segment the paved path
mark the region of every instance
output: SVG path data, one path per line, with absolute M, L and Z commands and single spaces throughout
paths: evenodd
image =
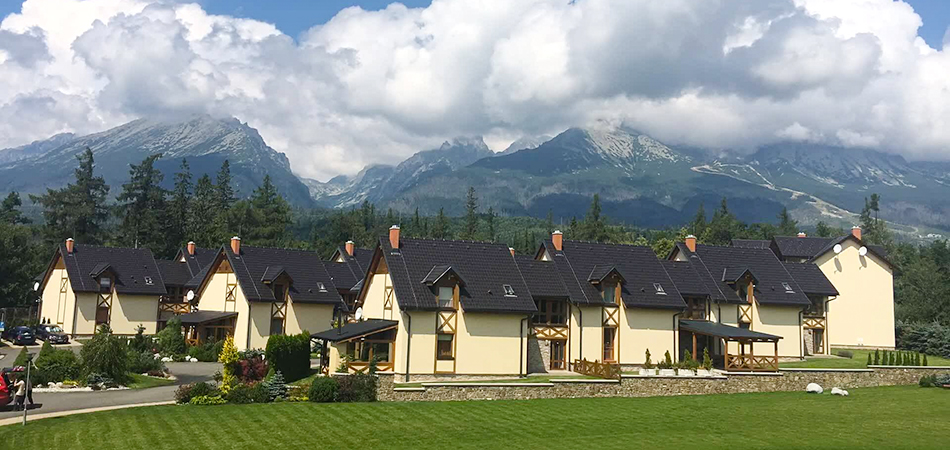
M 178 385 L 211 380 L 215 371 L 220 370 L 220 363 L 202 363 L 167 363 L 170 372 L 178 378 L 176 385 L 164 386 L 145 389 L 112 391 L 57 393 L 34 393 L 34 399 L 41 407 L 29 410 L 29 414 L 41 414 L 83 410 L 93 408 L 104 408 L 136 404 L 145 404 L 172 401 Z M 17 417 L 23 413 L 14 411 L 11 404 L 0 408 L 0 420 Z

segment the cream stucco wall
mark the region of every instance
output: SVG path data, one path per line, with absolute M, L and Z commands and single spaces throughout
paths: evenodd
M 839 255 L 829 252 L 819 257 L 815 262 L 837 289 L 840 295 L 828 303 L 828 320 L 826 336 L 832 346 L 860 346 L 890 348 L 895 347 L 894 318 L 894 294 L 893 271 L 887 264 L 870 254 L 863 257 L 859 255 L 859 245 L 850 239 L 842 243 L 843 250 Z
M 753 310 L 753 319 L 751 330 L 783 337 L 779 342 L 779 357 L 802 357 L 802 337 L 799 317 L 800 307 L 765 305 L 756 304 Z M 770 343 L 756 343 L 754 349 L 756 354 L 769 355 L 774 355 L 774 345 Z
M 95 320 L 97 305 L 98 295 L 93 293 L 80 293 L 75 295 L 76 301 L 74 304 L 75 309 L 67 311 L 67 318 L 73 326 L 73 335 L 91 335 L 95 333 Z
M 586 358 L 589 361 L 599 361 L 603 359 L 603 308 L 598 306 L 582 306 L 572 305 L 570 313 L 570 341 L 568 351 L 568 363 L 573 364 L 575 360 Z
M 159 297 L 155 295 L 124 295 L 114 294 L 110 319 L 110 326 L 114 334 L 127 335 L 135 334 L 137 328 L 140 324 L 145 327 L 144 333 L 147 335 L 156 333 L 156 322 Z
M 645 353 L 648 348 L 650 350 L 652 363 L 659 361 L 668 350 L 672 355 L 676 353 L 673 346 L 674 334 L 673 314 L 679 311 L 633 308 L 624 308 L 618 332 L 619 336 L 618 340 L 620 355 L 620 363 L 625 365 L 636 364 L 642 364 L 645 360 Z
M 295 302 L 291 299 L 289 303 L 285 325 L 285 332 L 288 334 L 298 334 L 304 331 L 310 332 L 310 334 L 326 330 L 331 328 L 333 317 L 333 305 L 319 304 L 311 304 Z
M 459 317 L 456 348 L 456 360 L 455 373 L 463 374 L 518 375 L 526 370 L 527 348 L 527 324 L 524 320 L 526 315 L 485 313 L 465 313 L 463 310 Z
M 67 320 L 67 315 L 71 316 L 74 305 L 75 297 L 68 279 L 66 277 L 66 292 L 61 296 L 60 288 L 62 280 L 66 272 L 60 263 L 51 273 L 42 291 L 42 301 L 40 318 L 61 326 L 67 333 L 71 332 L 72 322 Z
M 227 267 L 227 261 L 221 264 L 227 272 L 217 272 L 213 274 L 202 291 L 199 294 L 199 298 L 198 309 L 204 311 L 224 311 L 231 312 L 236 311 L 237 304 L 243 301 L 243 293 L 240 293 L 233 305 L 229 304 L 225 301 L 228 282 L 236 283 L 235 275 Z M 241 291 L 239 287 L 238 291 Z

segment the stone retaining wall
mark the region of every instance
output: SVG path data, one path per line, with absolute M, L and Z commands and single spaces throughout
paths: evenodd
M 453 383 L 428 383 L 422 387 L 404 388 L 394 383 L 392 375 L 381 375 L 378 396 L 380 401 L 441 401 L 605 397 L 639 397 L 790 391 L 804 391 L 807 384 L 814 382 L 829 390 L 833 387 L 848 389 L 853 388 L 916 384 L 921 376 L 950 372 L 950 367 L 875 367 L 871 369 L 851 370 L 813 369 L 784 369 L 779 373 L 750 373 L 705 377 L 672 377 L 624 375 L 621 380 L 554 380 L 550 383 L 487 383 L 475 384 Z

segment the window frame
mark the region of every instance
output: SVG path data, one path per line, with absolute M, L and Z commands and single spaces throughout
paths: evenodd
M 459 288 L 457 284 L 453 285 L 444 285 L 436 286 L 435 298 L 437 304 L 440 309 L 453 310 L 457 309 L 458 307 Z M 452 293 L 452 296 L 448 304 L 444 304 L 441 296 L 443 289 L 451 289 Z
M 536 300 L 536 306 L 539 311 L 532 316 L 532 322 L 534 325 L 557 326 L 566 326 L 568 321 L 568 310 L 566 301 L 543 299 Z M 563 320 L 559 321 L 553 320 L 556 316 L 560 316 Z
M 602 351 L 603 362 L 616 362 L 617 334 L 617 327 L 603 327 Z M 608 348 L 610 357 L 608 360 Z M 608 335 L 609 337 L 609 346 L 608 343 Z
M 616 281 L 607 281 L 602 284 L 602 299 L 605 304 L 615 305 L 619 304 L 620 298 L 620 292 L 621 284 Z M 612 299 L 608 300 L 608 292 L 612 292 Z
M 454 346 L 455 342 L 455 335 L 451 333 L 438 333 L 436 341 L 436 359 L 440 361 L 451 361 L 455 360 Z M 446 355 L 442 344 L 448 344 L 448 352 Z

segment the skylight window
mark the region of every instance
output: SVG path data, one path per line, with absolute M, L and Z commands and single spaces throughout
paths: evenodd
M 149 276 L 145 276 L 144 279 L 146 285 L 153 285 L 153 279 Z
M 512 286 L 507 284 L 506 283 L 503 287 L 506 296 L 515 296 L 515 292 Z
M 322 292 L 327 292 L 327 290 L 324 283 L 322 282 L 317 282 L 317 286 L 319 291 Z
M 782 285 L 787 293 L 794 293 L 794 291 L 790 285 L 790 284 L 786 282 L 782 282 Z
M 653 283 L 654 289 L 655 287 L 656 294 L 661 295 L 667 295 L 667 294 L 664 289 L 660 283 Z

